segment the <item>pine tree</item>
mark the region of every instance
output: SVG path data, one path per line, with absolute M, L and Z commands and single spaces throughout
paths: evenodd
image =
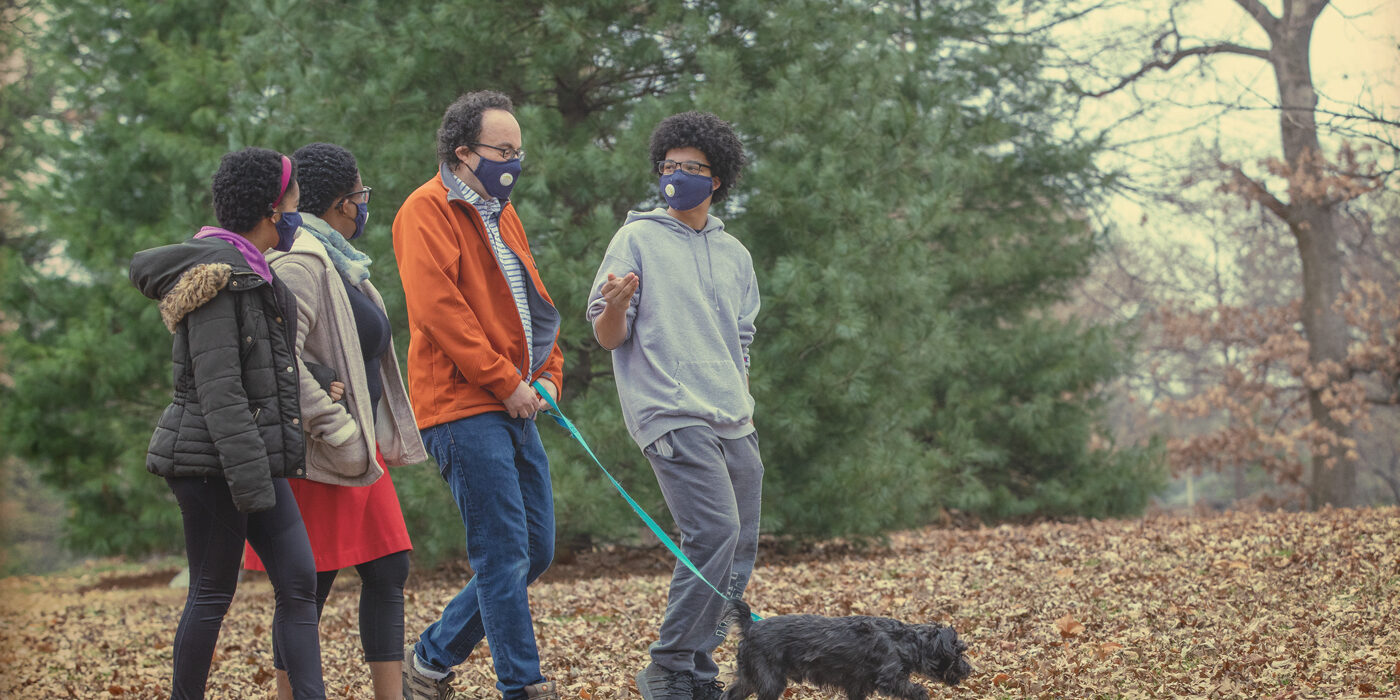
M 1094 206 L 1098 183 L 1089 159 L 1095 147 L 1069 132 L 1056 86 L 1041 77 L 1037 46 L 1000 30 L 999 4 L 988 0 L 944 4 L 795 0 L 674 3 L 598 2 L 366 2 L 344 7 L 270 0 L 235 9 L 204 2 L 128 2 L 118 11 L 91 0 L 73 0 L 56 9 L 45 38 L 31 46 L 55 68 L 43 89 L 73 108 L 65 121 L 34 125 L 44 181 L 24 193 L 36 239 L 71 266 L 56 275 L 29 259 L 3 281 L 5 309 L 26 319 L 4 342 L 20 366 L 13 389 L 1 389 L 0 428 L 16 436 L 5 449 L 33 461 L 70 494 L 74 546 L 91 551 L 167 549 L 178 530 L 163 488 L 140 471 L 146 437 L 169 388 L 166 340 L 153 306 L 126 285 L 123 266 L 134 250 L 183 238 L 210 219 L 206 184 L 222 151 L 252 144 L 290 151 L 309 141 L 332 140 L 353 150 L 375 194 L 365 248 L 401 344 L 408 334 L 387 231 L 398 202 L 437 170 L 432 139 L 443 108 L 462 91 L 497 88 L 515 99 L 529 157 L 514 196 L 546 283 L 564 315 L 565 407 L 608 466 L 655 515 L 664 512 L 650 469 L 623 429 L 609 362 L 582 316 L 589 282 L 625 212 L 659 204 L 645 143 L 655 123 L 686 108 L 712 111 L 737 126 L 753 160 L 730 201 L 715 212 L 753 253 L 764 298 L 752 377 L 766 467 L 765 530 L 801 534 L 870 534 L 927 521 L 940 506 L 992 516 L 1132 512 L 1151 488 L 1142 453 L 1090 448 L 1099 430 L 1093 389 L 1119 370 L 1120 343 L 1112 330 L 1056 319 L 1046 310 L 1083 271 L 1097 244 L 1077 213 Z M 544 426 L 554 477 L 561 539 L 614 538 L 636 532 L 636 522 L 592 464 L 560 431 Z M 421 555 L 459 549 L 452 506 L 433 470 L 409 468 L 394 474 Z M 161 526 L 113 533 L 114 516 Z

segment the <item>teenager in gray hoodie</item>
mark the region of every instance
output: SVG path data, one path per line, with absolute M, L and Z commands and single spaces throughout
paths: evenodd
M 755 403 L 748 389 L 749 349 L 761 303 L 750 252 L 708 210 L 727 196 L 743 165 L 742 146 L 730 125 L 711 114 L 687 111 L 664 119 L 650 136 L 650 155 L 667 208 L 631 213 L 612 240 L 592 286 L 587 314 L 600 344 L 612 351 L 615 377 L 626 426 L 652 466 L 671 513 L 682 534 L 681 548 L 706 578 L 729 597 L 742 595 L 756 559 L 763 468 L 752 418 Z M 645 700 L 716 700 L 722 693 L 712 652 L 725 637 L 720 623 L 725 601 L 684 566 L 676 564 L 658 640 L 650 648 L 651 662 L 635 678 Z

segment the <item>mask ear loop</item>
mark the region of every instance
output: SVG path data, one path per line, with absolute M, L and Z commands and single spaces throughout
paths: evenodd
M 285 155 L 281 155 L 282 169 L 280 180 L 280 185 L 279 194 L 271 206 L 273 213 L 275 213 L 283 198 L 289 184 L 291 172 L 291 163 L 289 158 Z

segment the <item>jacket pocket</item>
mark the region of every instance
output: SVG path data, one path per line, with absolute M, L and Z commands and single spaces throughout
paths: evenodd
M 172 403 L 166 407 L 159 419 L 148 444 L 147 457 L 148 468 L 155 463 L 167 467 L 173 464 L 175 453 L 175 446 L 178 438 L 182 419 L 183 407 Z
M 747 420 L 750 410 L 747 388 L 737 366 L 731 361 L 678 362 L 674 376 L 677 383 L 675 399 L 675 404 L 681 414 L 697 416 L 720 425 L 737 425 Z
M 373 455 L 367 451 L 366 440 L 357 430 L 356 436 L 340 446 L 333 446 L 321 441 L 312 439 L 306 440 L 308 478 L 320 482 L 351 486 L 366 486 L 376 481 L 383 473 Z

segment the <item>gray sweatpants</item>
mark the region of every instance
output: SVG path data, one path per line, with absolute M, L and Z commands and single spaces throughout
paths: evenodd
M 741 596 L 753 570 L 757 552 L 763 468 L 756 433 L 734 440 L 720 438 L 708 427 L 677 428 L 643 450 L 653 468 L 670 511 L 681 532 L 681 549 L 709 581 L 730 597 Z M 677 562 L 669 591 L 667 608 L 657 641 L 650 648 L 651 661 L 670 671 L 692 673 L 698 683 L 712 680 L 719 672 L 711 653 L 723 641 L 725 631 L 719 624 L 725 602 L 683 565 Z

